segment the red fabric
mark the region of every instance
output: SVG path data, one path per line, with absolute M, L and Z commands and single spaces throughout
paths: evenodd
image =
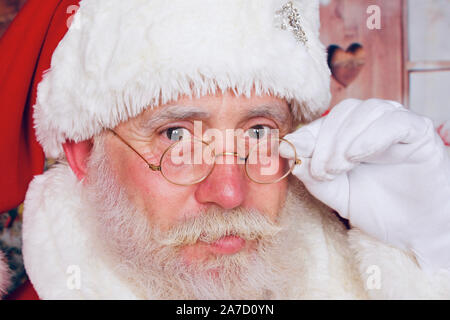
M 446 126 L 446 123 L 445 123 L 438 127 L 437 131 L 439 135 L 440 135 L 446 146 L 450 146 L 450 124 Z M 446 127 L 448 128 L 446 131 L 444 127 Z
M 331 108 L 329 109 L 322 114 L 321 116 L 324 117 L 328 115 L 331 111 Z
M 41 81 L 43 73 L 49 69 L 53 52 L 67 31 L 68 25 L 74 12 L 74 6 L 78 6 L 80 0 L 28 0 L 0 41 L 0 170 L 2 170 L 0 181 L 0 213 L 16 207 L 23 201 L 29 183 L 34 175 L 42 173 L 44 166 L 44 154 L 42 148 L 36 140 L 33 124 L 32 109 L 36 99 L 37 85 Z M 8 297 L 9 299 L 34 300 L 39 298 L 29 281 Z
M 27 281 L 10 295 L 5 299 L 7 300 L 40 300 L 40 299 L 30 281 Z
M 0 182 L 0 212 L 7 211 L 15 207 L 23 201 L 29 183 L 34 175 L 42 173 L 44 166 L 44 155 L 42 149 L 36 140 L 32 117 L 32 107 L 35 102 L 37 85 L 42 78 L 43 72 L 49 68 L 52 54 L 55 48 L 67 31 L 67 21 L 74 12 L 67 9 L 72 5 L 78 5 L 79 0 L 28 0 L 27 2 L 0 41 L 0 169 L 2 170 Z

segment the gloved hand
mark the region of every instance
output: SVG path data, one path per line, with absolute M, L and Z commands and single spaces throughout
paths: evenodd
M 284 138 L 293 143 L 302 162 L 294 168 L 293 174 L 299 178 L 312 195 L 336 211 L 344 218 L 349 219 L 351 225 L 384 242 L 405 250 L 412 250 L 423 270 L 432 271 L 442 268 L 450 270 L 450 160 L 442 142 L 429 119 L 416 115 L 395 102 L 375 99 L 364 101 L 348 99 L 335 106 L 328 115 L 302 127 Z M 280 150 L 282 157 L 293 158 L 292 149 L 282 144 Z

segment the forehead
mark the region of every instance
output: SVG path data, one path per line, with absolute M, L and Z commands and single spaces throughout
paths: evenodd
M 249 97 L 235 95 L 235 94 L 229 91 L 225 93 L 220 93 L 213 95 L 207 95 L 200 97 L 192 97 L 184 96 L 177 100 L 157 107 L 148 109 L 140 115 L 138 120 L 142 120 L 146 121 L 152 118 L 156 118 L 163 116 L 166 118 L 186 118 L 190 115 L 194 118 L 198 118 L 224 120 L 238 120 L 244 117 L 269 117 L 279 121 L 288 123 L 293 120 L 289 105 L 285 99 L 266 94 L 258 95 L 253 94 Z

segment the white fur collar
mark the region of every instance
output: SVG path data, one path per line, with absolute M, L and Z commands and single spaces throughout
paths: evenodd
M 80 185 L 77 179 L 68 166 L 59 166 L 51 169 L 42 175 L 36 176 L 30 185 L 25 202 L 23 229 L 23 252 L 25 268 L 32 283 L 40 298 L 45 299 L 130 299 L 137 298 L 130 290 L 125 283 L 122 283 L 102 260 L 98 259 L 91 239 L 83 223 L 84 212 L 80 196 Z M 78 270 L 81 280 L 79 289 L 75 289 L 77 284 L 72 282 Z

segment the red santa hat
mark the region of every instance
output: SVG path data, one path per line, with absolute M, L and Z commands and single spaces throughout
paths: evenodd
M 230 89 L 239 94 L 249 96 L 254 89 L 257 94 L 270 93 L 285 99 L 290 103 L 293 112 L 301 121 L 310 121 L 321 115 L 327 108 L 330 100 L 330 73 L 326 59 L 326 51 L 319 39 L 319 5 L 317 0 L 217 0 L 213 1 L 191 0 L 126 0 L 29 0 L 0 42 L 0 99 L 2 107 L 0 151 L 2 168 L 8 168 L 1 180 L 1 209 L 11 207 L 22 201 L 29 179 L 42 171 L 44 155 L 54 158 L 64 157 L 62 145 L 67 140 L 78 142 L 91 138 L 106 128 L 111 128 L 149 108 L 174 100 L 181 95 L 197 96 Z
M 42 148 L 36 139 L 33 122 L 33 106 L 36 100 L 37 87 L 45 70 L 49 69 L 52 53 L 67 31 L 66 22 L 68 17 L 67 8 L 78 4 L 78 0 L 29 0 L 18 15 L 0 41 L 0 105 L 1 109 L 0 124 L 0 166 L 3 170 L 0 182 L 0 213 L 15 207 L 22 202 L 30 180 L 33 176 L 42 172 L 44 167 L 44 154 Z

